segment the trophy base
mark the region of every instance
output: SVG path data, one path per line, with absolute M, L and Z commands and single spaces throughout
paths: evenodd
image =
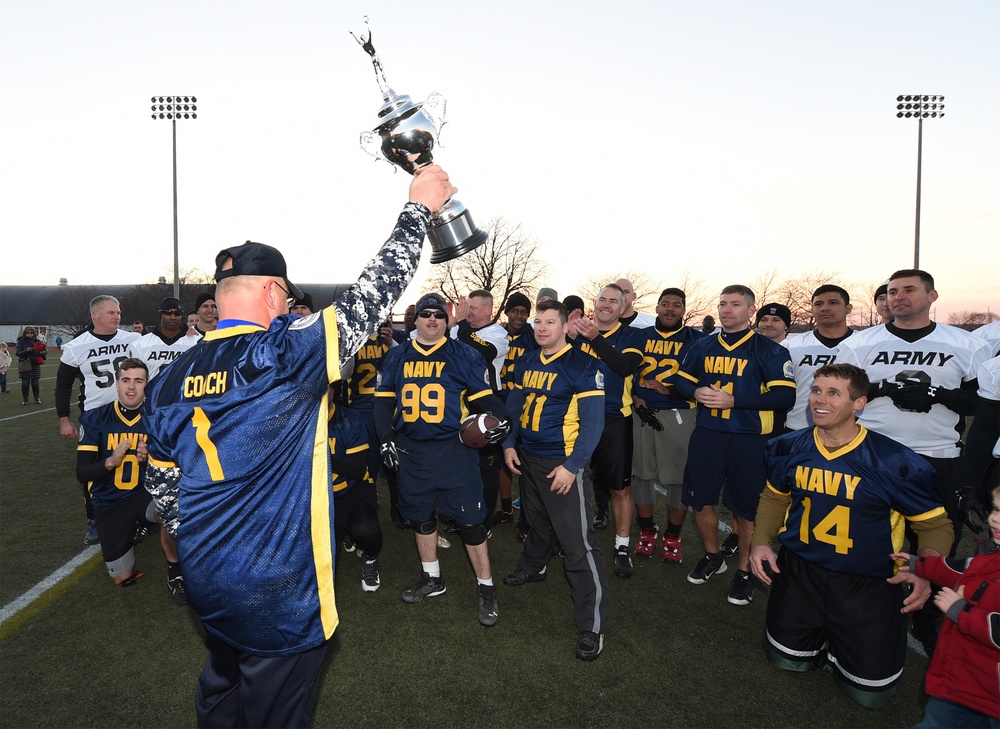
M 431 264 L 443 263 L 463 255 L 477 248 L 487 240 L 489 234 L 477 228 L 467 209 L 463 209 L 458 214 L 445 221 L 437 217 L 432 218 L 427 236 L 432 248 Z

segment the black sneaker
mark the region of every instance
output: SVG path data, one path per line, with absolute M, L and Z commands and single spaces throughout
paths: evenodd
M 754 590 L 754 582 L 753 577 L 749 572 L 741 570 L 737 570 L 732 582 L 731 589 L 728 598 L 728 602 L 735 605 L 749 605 L 753 598 Z
M 370 560 L 365 560 L 362 565 L 362 588 L 364 592 L 374 592 L 378 590 L 380 586 L 380 563 L 377 557 Z
M 148 522 L 141 522 L 137 527 L 134 539 L 134 544 L 139 545 L 148 535 L 157 534 L 159 530 L 157 524 Z
M 603 529 L 607 527 L 609 515 L 609 504 L 605 503 L 606 504 L 598 504 L 596 513 L 593 524 L 595 529 Z
M 687 580 L 693 584 L 702 584 L 716 574 L 721 574 L 727 571 L 727 566 L 722 555 L 720 554 L 712 556 L 706 554 L 697 564 L 694 570 L 687 576 Z
M 404 602 L 411 603 L 417 603 L 428 597 L 438 596 L 446 592 L 446 587 L 442 577 L 431 577 L 423 571 L 420 579 L 414 587 L 403 592 L 401 598 Z
M 537 572 L 521 567 L 517 568 L 503 578 L 503 583 L 508 586 L 513 587 L 520 586 L 530 582 L 538 582 L 546 580 L 546 573 L 547 565 Z
M 734 533 L 730 533 L 726 538 L 721 545 L 720 550 L 723 556 L 727 558 L 735 556 L 737 554 L 739 547 L 739 540 L 738 535 Z
M 513 520 L 513 510 L 507 511 L 500 510 L 494 514 L 491 520 L 491 526 L 494 527 L 508 523 Z
M 617 548 L 614 555 L 614 571 L 617 577 L 622 578 L 628 578 L 632 576 L 634 572 L 632 561 L 631 561 L 628 547 L 623 545 Z
M 100 543 L 100 538 L 97 529 L 95 520 L 90 520 L 84 541 L 85 545 L 96 545 Z
M 343 547 L 346 552 L 351 553 L 355 552 L 356 546 L 350 536 L 345 536 L 343 542 Z
M 592 661 L 598 658 L 603 648 L 603 634 L 599 634 L 589 631 L 581 631 L 579 641 L 576 650 L 576 657 L 582 660 L 588 661 Z
M 37 396 L 34 400 L 35 404 L 41 405 L 42 403 L 42 402 L 39 397 L 38 399 Z
M 187 594 L 183 576 L 179 576 L 172 579 L 168 578 L 167 583 L 172 598 L 175 603 L 180 606 L 187 605 L 189 601 Z
M 478 587 L 479 606 L 478 619 L 483 626 L 493 626 L 498 622 L 499 616 L 496 586 L 480 585 Z

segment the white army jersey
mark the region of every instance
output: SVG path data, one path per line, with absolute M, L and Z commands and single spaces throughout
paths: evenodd
M 149 371 L 148 377 L 150 381 L 162 368 L 170 363 L 202 339 L 201 334 L 183 336 L 169 344 L 164 341 L 158 332 L 153 331 L 143 335 L 129 346 L 128 355 L 139 359 L 146 364 Z
M 1000 354 L 985 363 L 980 367 L 978 375 L 979 388 L 978 393 L 979 397 L 991 401 L 1000 401 Z M 995 457 L 1000 458 L 1000 439 L 998 439 L 991 454 Z
M 138 333 L 119 330 L 107 342 L 95 336 L 91 331 L 87 330 L 62 347 L 61 363 L 79 369 L 83 378 L 83 410 L 88 411 L 117 400 L 115 384 L 118 369 L 121 361 L 129 357 L 128 351 L 129 345 L 140 337 Z
M 828 347 L 816 337 L 815 330 L 787 337 L 781 344 L 787 348 L 791 355 L 796 386 L 796 398 L 794 406 L 788 412 L 786 418 L 786 427 L 795 430 L 813 426 L 812 418 L 809 409 L 809 400 L 815 371 L 823 366 L 834 363 L 843 344 L 843 340 L 833 347 Z
M 948 389 L 959 389 L 963 382 L 974 381 L 981 365 L 990 358 L 989 346 L 986 342 L 959 328 L 938 323 L 930 333 L 912 343 L 895 335 L 883 325 L 856 333 L 841 344 L 838 362 L 858 365 L 865 370 L 873 383 L 883 380 L 898 382 L 914 381 Z M 941 404 L 934 404 L 929 414 L 901 410 L 887 397 L 880 397 L 869 402 L 858 419 L 865 427 L 892 438 L 925 456 L 941 458 L 954 458 L 960 455 L 957 428 L 960 416 Z

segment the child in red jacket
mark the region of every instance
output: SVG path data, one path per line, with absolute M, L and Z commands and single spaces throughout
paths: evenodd
M 893 558 L 910 561 L 901 570 L 910 570 L 941 588 L 934 599 L 936 605 L 946 616 L 926 678 L 926 690 L 929 697 L 923 720 L 913 729 L 937 727 L 1000 727 L 1000 485 L 992 491 L 992 507 L 988 518 L 989 536 L 979 541 L 979 554 L 969 559 L 934 557 L 917 557 L 906 554 L 892 554 Z

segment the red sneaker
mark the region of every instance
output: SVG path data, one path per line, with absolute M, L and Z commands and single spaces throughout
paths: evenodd
M 681 537 L 668 534 L 664 536 L 663 542 L 662 561 L 678 564 L 682 563 L 682 556 Z
M 656 544 L 658 537 L 658 528 L 655 527 L 651 529 L 642 529 L 635 547 L 635 554 L 647 557 L 652 557 L 656 549 Z

